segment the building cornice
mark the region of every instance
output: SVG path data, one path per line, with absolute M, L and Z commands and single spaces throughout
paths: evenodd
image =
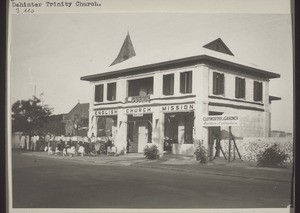
M 192 64 L 196 65 L 198 63 L 216 63 L 220 65 L 227 66 L 232 67 L 230 68 L 235 68 L 236 71 L 247 74 L 257 76 L 268 79 L 275 78 L 279 78 L 280 76 L 279 74 L 252 67 L 225 60 L 210 56 L 206 55 L 200 55 L 184 58 L 156 63 L 145 65 L 128 68 L 111 71 L 92 75 L 84 76 L 79 79 L 89 81 L 95 81 L 111 79 L 117 78 L 122 76 L 126 76 L 133 75 L 139 73 L 144 73 L 153 71 L 155 69 L 168 69 L 176 67 L 181 67 Z

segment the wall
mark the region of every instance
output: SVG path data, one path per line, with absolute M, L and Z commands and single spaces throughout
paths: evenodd
M 12 148 L 20 148 L 20 147 L 22 132 L 16 132 L 12 133 L 12 145 L 11 143 Z
M 269 92 L 269 84 L 268 80 L 257 77 L 233 72 L 229 70 L 223 69 L 219 67 L 209 67 L 209 80 L 208 78 L 209 86 L 209 111 L 213 111 L 220 112 L 227 114 L 239 115 L 240 119 L 240 127 L 233 127 L 234 134 L 239 137 L 268 137 L 270 133 L 270 119 Z M 213 91 L 213 72 L 218 72 L 224 74 L 224 95 L 214 95 L 212 91 Z M 235 98 L 235 78 L 238 77 L 245 78 L 245 98 Z M 253 101 L 253 81 L 258 81 L 263 82 L 263 101 Z
M 288 137 L 282 137 L 274 138 L 276 137 L 260 138 L 252 138 L 248 137 L 250 138 L 244 138 L 241 140 L 236 140 L 236 143 L 243 160 L 246 161 L 256 162 L 257 160 L 257 154 L 261 153 L 267 148 L 273 145 L 273 144 L 277 144 L 279 147 L 279 149 L 284 151 L 288 156 L 287 163 L 289 163 L 293 162 L 293 139 Z M 222 140 L 221 143 L 223 150 L 226 154 L 227 157 L 228 155 L 228 140 Z M 238 158 L 237 151 L 236 153 L 236 158 Z M 232 148 L 233 146 L 233 141 L 232 143 Z M 219 155 L 222 156 L 222 153 Z
M 264 112 L 251 110 L 239 109 L 217 106 L 209 106 L 209 111 L 213 111 L 222 112 L 225 114 L 232 115 L 239 115 L 239 126 L 232 126 L 232 132 L 234 136 L 239 137 L 264 137 L 268 135 L 265 135 L 264 124 Z M 222 130 L 228 131 L 228 127 L 221 127 L 221 131 Z

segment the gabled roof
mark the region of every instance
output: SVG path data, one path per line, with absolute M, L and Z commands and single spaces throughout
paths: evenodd
M 124 41 L 119 53 L 117 57 L 112 63 L 110 66 L 120 63 L 130 58 L 135 56 L 136 54 L 130 37 L 129 33 L 128 33 Z
M 84 115 L 88 114 L 89 110 L 89 103 L 77 103 L 67 115 L 69 116 L 73 114 L 78 114 L 82 115 L 86 114 Z
M 223 39 L 219 38 L 203 46 L 205 48 L 219 52 L 227 54 L 234 56 L 234 55 L 222 40 Z
M 81 80 L 91 81 L 95 81 L 114 78 L 126 75 L 130 75 L 139 72 L 146 72 L 156 70 L 168 66 L 180 66 L 184 63 L 212 63 L 233 68 L 239 72 L 251 75 L 259 76 L 267 79 L 276 78 L 280 78 L 279 74 L 268 71 L 254 64 L 245 61 L 231 54 L 225 54 L 222 52 L 214 50 L 214 45 L 219 44 L 225 50 L 227 47 L 227 53 L 231 52 L 221 39 L 217 39 L 202 46 L 198 42 L 190 43 L 183 43 L 168 49 L 161 49 L 150 52 L 144 52 L 128 59 L 108 67 L 100 73 L 81 77 Z M 211 48 L 204 47 L 208 45 Z

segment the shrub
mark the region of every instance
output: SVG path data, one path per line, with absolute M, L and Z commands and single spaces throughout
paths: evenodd
M 207 163 L 207 153 L 206 149 L 203 145 L 199 145 L 196 149 L 194 153 L 195 157 L 196 155 L 196 160 L 203 164 Z
M 275 144 L 270 147 L 266 149 L 265 150 L 265 151 L 257 156 L 257 165 L 263 167 L 279 167 L 283 165 L 287 159 L 288 155 L 283 151 L 282 151 L 279 149 L 277 144 Z
M 144 156 L 148 159 L 156 159 L 160 156 L 158 154 L 159 152 L 158 147 L 155 145 L 148 146 L 148 144 L 144 149 Z

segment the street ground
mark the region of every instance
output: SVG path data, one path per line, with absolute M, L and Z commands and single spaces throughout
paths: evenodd
M 207 165 L 201 165 L 192 158 L 187 156 L 167 156 L 153 161 L 145 159 L 141 154 L 129 154 L 125 156 L 76 157 L 50 156 L 42 152 L 31 152 L 13 151 L 12 167 L 13 185 L 13 208 L 20 208 L 286 208 L 290 203 L 292 173 L 290 168 L 273 169 L 256 167 L 252 164 L 238 161 L 228 164 L 221 159 Z

